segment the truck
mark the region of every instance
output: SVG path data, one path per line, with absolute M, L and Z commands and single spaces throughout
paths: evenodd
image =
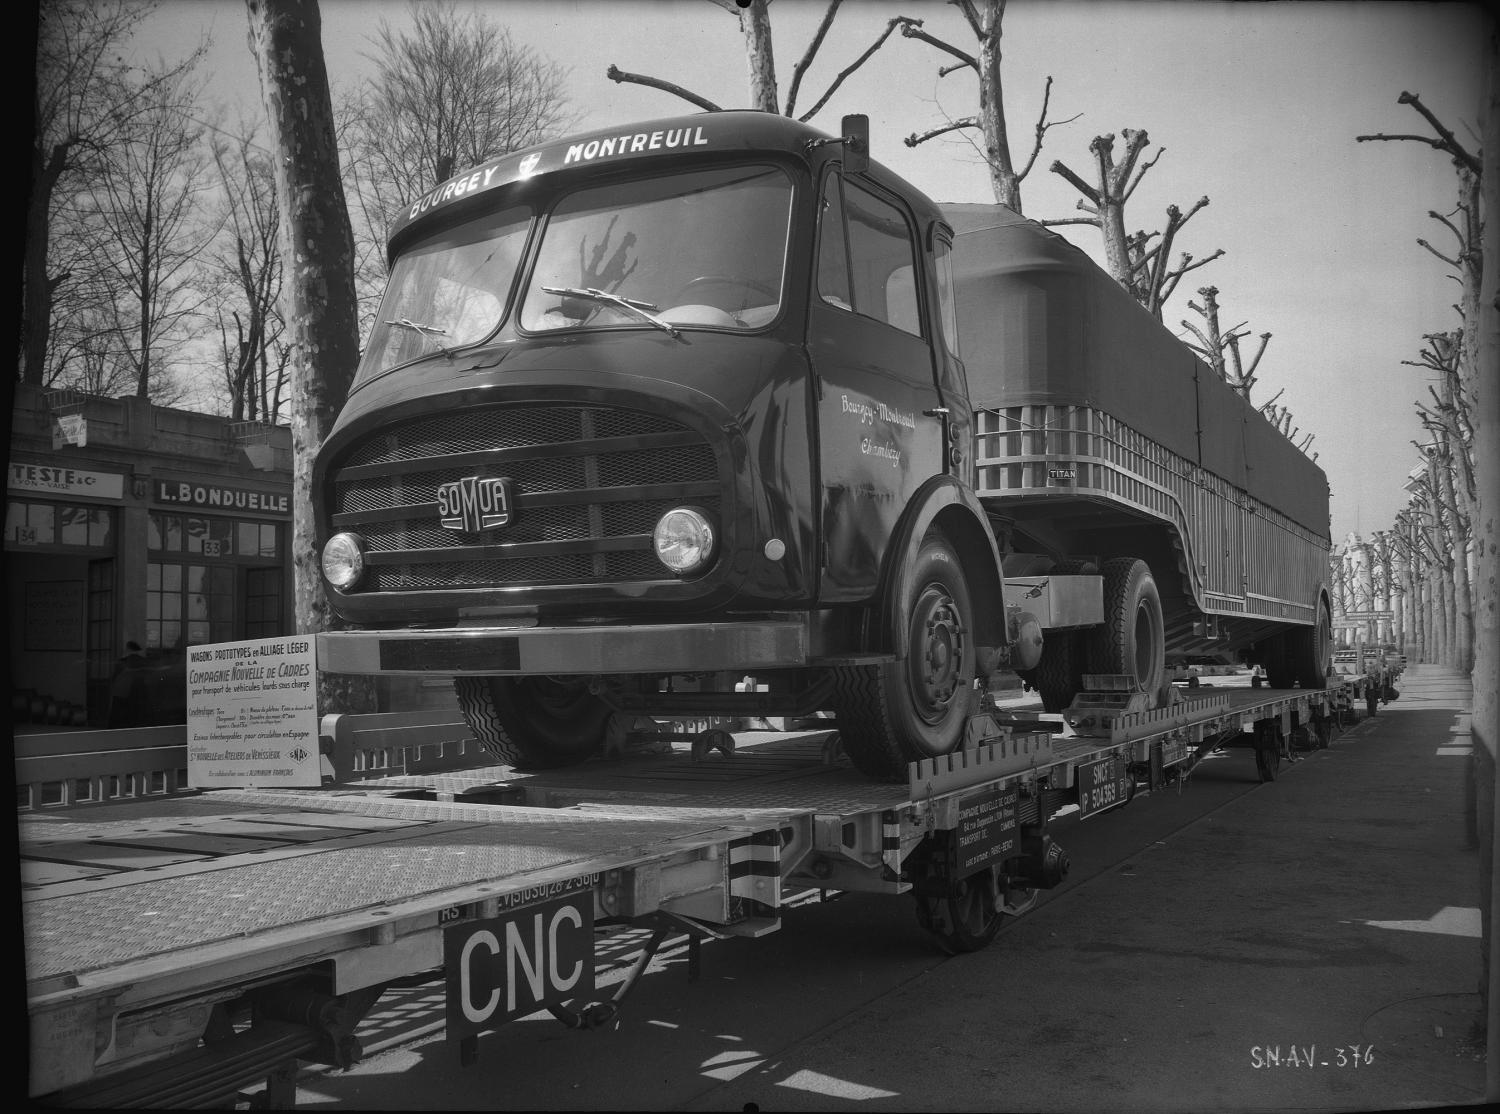
M 975 951 L 1067 877 L 1071 862 L 1052 834 L 1062 813 L 1091 819 L 1187 779 L 1200 759 L 1230 746 L 1252 749 L 1259 781 L 1332 738 L 1341 683 L 1327 674 L 1326 483 L 1078 253 L 1012 213 L 935 204 L 868 159 L 868 125 L 851 118 L 836 137 L 767 113 L 716 112 L 583 135 L 499 158 L 422 196 L 396 221 L 390 284 L 349 400 L 313 469 L 324 575 L 341 627 L 315 636 L 320 669 L 455 681 L 452 710 L 324 716 L 318 736 L 328 773 L 321 788 L 194 788 L 184 727 L 18 736 L 16 756 L 32 1095 L 55 1105 L 217 1105 L 263 1082 L 257 1105 L 289 1104 L 298 1063 L 348 1064 L 361 1055 L 360 1023 L 395 987 L 443 985 L 446 1030 L 464 1064 L 490 1029 L 544 1009 L 573 1029 L 606 1025 L 663 942 L 769 935 L 793 894 L 861 892 L 906 896 L 926 934 L 946 953 Z M 1168 660 L 1219 655 L 1263 663 L 1272 687 L 1202 684 L 1185 697 L 1169 681 Z M 812 713 L 818 727 L 754 745 L 716 725 L 668 739 L 660 723 Z M 609 994 L 594 985 L 596 928 L 649 932 L 624 981 Z M 1005 669 L 1030 680 L 1042 710 L 1001 702 L 990 681 Z
M 1170 701 L 1175 660 L 1255 660 L 1274 688 L 1324 686 L 1330 658 L 1328 486 L 1323 472 L 1104 273 L 1063 238 L 999 206 L 938 205 L 870 158 L 868 121 L 850 116 L 837 137 L 773 114 L 728 111 L 658 120 L 561 139 L 491 160 L 426 192 L 396 217 L 389 239 L 390 279 L 346 404 L 317 455 L 313 482 L 322 571 L 337 628 L 317 636 L 321 669 L 387 677 L 449 675 L 474 733 L 500 760 L 524 769 L 576 763 L 653 717 L 833 715 L 850 760 L 871 779 L 901 781 L 908 763 L 955 753 L 982 694 L 1001 671 L 1015 671 L 1056 712 L 1072 704 L 1090 676 L 1126 676 L 1151 708 Z

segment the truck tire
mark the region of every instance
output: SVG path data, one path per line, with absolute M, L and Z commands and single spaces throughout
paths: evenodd
M 1293 678 L 1304 689 L 1324 689 L 1327 685 L 1327 673 L 1331 663 L 1332 647 L 1331 618 L 1326 603 L 1320 599 L 1317 609 L 1318 619 L 1312 626 L 1295 628 L 1283 634 L 1288 669 Z
M 1150 698 L 1154 707 L 1160 705 L 1170 684 L 1166 677 L 1164 621 L 1159 593 L 1149 568 L 1144 561 L 1132 558 L 1115 558 L 1104 562 L 1102 569 L 1103 581 L 1104 624 L 1088 633 L 1088 672 L 1098 674 L 1123 674 L 1131 677 Z
M 839 667 L 835 670 L 833 702 L 843 748 L 855 767 L 873 780 L 904 780 L 907 762 L 947 754 L 959 748 L 975 704 L 973 684 L 977 662 L 971 599 L 958 557 L 944 536 L 934 529 L 925 536 L 906 582 L 906 598 L 898 601 L 892 613 L 907 625 L 908 651 L 905 659 L 880 665 Z
M 611 708 L 587 690 L 585 682 L 541 677 L 456 676 L 454 685 L 460 709 L 480 745 L 502 763 L 518 769 L 559 767 L 579 762 L 601 750 Z
M 1053 632 L 1045 636 L 1041 659 L 1028 681 L 1036 689 L 1046 713 L 1058 713 L 1069 707 L 1082 688 L 1085 658 L 1085 646 L 1081 631 L 1068 630 Z
M 1267 687 L 1274 689 L 1287 689 L 1293 687 L 1296 677 L 1289 659 L 1286 634 L 1282 632 L 1264 639 L 1257 645 L 1257 649 L 1260 663 L 1264 669 Z
M 1035 668 L 1017 672 L 1023 681 L 1038 693 L 1046 713 L 1057 713 L 1068 707 L 1081 690 L 1086 661 L 1086 649 L 1083 632 L 1075 630 L 1053 631 L 1044 637 L 1042 656 Z M 1099 575 L 1098 566 L 1090 561 L 1068 559 L 1056 563 L 1048 571 L 1048 575 Z

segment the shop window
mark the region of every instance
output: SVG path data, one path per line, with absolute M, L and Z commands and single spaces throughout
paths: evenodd
M 165 552 L 181 552 L 183 548 L 183 525 L 181 516 L 173 514 L 151 513 L 148 522 L 148 549 L 152 551 Z
M 283 571 L 279 568 L 246 569 L 245 638 L 270 637 L 284 633 L 282 618 L 283 600 Z
M 279 556 L 278 535 L 278 526 L 273 523 L 261 523 L 246 521 L 236 523 L 237 537 L 237 552 L 243 556 L 258 556 L 272 558 Z
M 281 528 L 278 523 L 240 520 L 222 516 L 186 515 L 153 511 L 148 518 L 148 549 L 153 552 L 195 554 L 210 558 L 278 558 L 282 551 L 279 541 Z
M 6 545 L 13 548 L 60 545 L 78 548 L 105 548 L 113 545 L 113 513 L 109 508 L 88 506 L 14 501 L 7 504 L 5 539 Z

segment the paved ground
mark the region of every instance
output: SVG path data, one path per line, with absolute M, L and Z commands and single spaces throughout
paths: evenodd
M 1152 797 L 1056 833 L 1078 864 L 1069 883 L 1006 928 L 987 951 L 947 960 L 923 948 L 904 901 L 860 896 L 789 912 L 782 933 L 705 948 L 703 980 L 687 983 L 680 951 L 666 954 L 610 1032 L 576 1034 L 549 1021 L 517 1023 L 483 1038 L 480 1063 L 464 1070 L 439 1036 L 376 1054 L 349 1073 L 306 1073 L 298 1105 L 338 1108 L 1155 1111 L 1376 1110 L 1479 1103 L 1485 1068 L 1470 1031 L 1478 1010 L 1478 853 L 1464 845 L 1463 787 L 1468 751 L 1469 684 L 1448 670 L 1417 666 L 1402 679 L 1402 698 L 1283 771 L 1275 784 L 1257 785 L 1249 753 L 1237 751 L 1202 764 L 1184 793 Z
M 818 1109 L 1185 1110 L 1369 1110 L 1477 1103 L 1483 1096 L 1484 1066 L 1470 1033 L 1479 1005 L 1478 853 L 1465 847 L 1462 798 L 1471 703 L 1467 680 L 1435 667 L 1416 666 L 1402 679 L 1400 699 L 1254 793 L 1249 793 L 1017 921 L 991 951 L 951 962 L 799 1045 L 794 1055 L 701 1096 L 694 1109 Z M 799 1071 L 828 1075 L 852 1085 L 844 1097 L 785 1085 Z

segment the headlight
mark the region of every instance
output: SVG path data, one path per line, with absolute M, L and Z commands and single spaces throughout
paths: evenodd
M 659 520 L 655 527 L 653 539 L 656 556 L 668 569 L 680 575 L 694 572 L 706 566 L 713 555 L 715 540 L 714 527 L 706 515 L 697 509 L 689 507 L 679 507 L 668 511 Z
M 342 532 L 330 537 L 322 549 L 322 573 L 332 586 L 341 591 L 346 591 L 354 587 L 362 577 L 364 570 L 363 541 L 357 534 Z

